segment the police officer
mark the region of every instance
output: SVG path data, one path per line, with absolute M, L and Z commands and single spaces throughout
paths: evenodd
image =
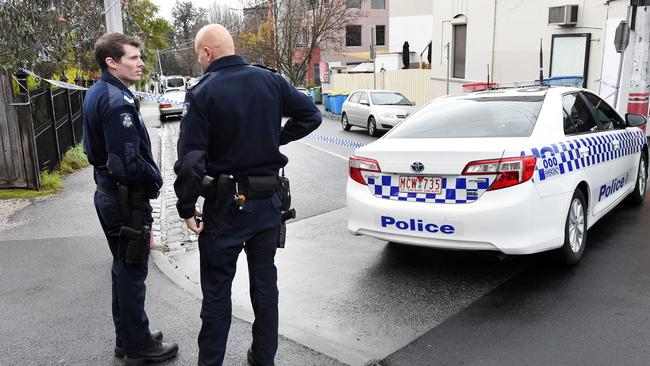
M 140 44 L 138 40 L 118 33 L 107 33 L 97 40 L 95 47 L 95 58 L 102 70 L 101 79 L 87 91 L 83 106 L 84 118 L 84 148 L 90 162 L 94 167 L 94 178 L 97 185 L 94 202 L 100 222 L 107 239 L 113 258 L 111 274 L 112 280 L 112 312 L 116 336 L 115 357 L 125 357 L 126 365 L 139 365 L 146 361 L 157 362 L 174 357 L 179 349 L 175 343 L 162 342 L 162 332 L 150 330 L 147 316 L 144 309 L 145 291 L 145 281 L 148 270 L 148 254 L 152 240 L 148 230 L 153 220 L 148 199 L 156 196 L 162 184 L 161 174 L 153 159 L 150 140 L 139 111 L 138 101 L 127 87 L 128 83 L 141 79 L 143 63 L 140 56 Z
M 203 295 L 201 315 L 202 325 L 199 336 L 199 365 L 205 366 L 222 365 L 231 319 L 231 286 L 239 253 L 243 248 L 247 256 L 250 284 L 250 294 L 255 317 L 252 329 L 253 339 L 247 358 L 250 365 L 273 365 L 278 343 L 278 304 L 277 271 L 274 262 L 281 220 L 280 199 L 268 182 L 277 182 L 279 171 L 289 160 L 279 150 L 280 146 L 304 137 L 320 125 L 322 117 L 314 103 L 300 93 L 279 75 L 269 69 L 250 65 L 241 57 L 235 54 L 233 40 L 228 31 L 221 25 L 213 24 L 204 27 L 196 34 L 195 51 L 205 75 L 186 95 L 178 147 L 178 161 L 174 164 L 177 177 L 174 186 L 178 197 L 177 208 L 188 228 L 199 235 L 201 283 Z M 201 213 L 195 206 L 204 176 L 213 177 L 219 181 L 215 198 L 206 198 Z M 291 117 L 281 128 L 282 116 Z

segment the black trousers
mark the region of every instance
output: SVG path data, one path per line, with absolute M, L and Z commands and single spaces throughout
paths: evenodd
M 136 353 L 150 346 L 151 342 L 148 318 L 144 308 L 146 289 L 145 281 L 148 273 L 148 256 L 140 263 L 127 263 L 117 258 L 120 226 L 128 225 L 129 220 L 120 210 L 117 200 L 100 192 L 95 192 L 94 203 L 100 222 L 107 239 L 113 258 L 111 271 L 112 287 L 112 312 L 117 344 L 121 344 L 128 355 Z M 151 206 L 146 203 L 143 213 L 143 222 L 148 225 L 152 224 Z
M 253 341 L 251 347 L 255 360 L 264 365 L 273 365 L 278 343 L 278 303 L 277 270 L 274 263 L 281 215 L 279 198 L 275 195 L 268 199 L 247 200 L 245 213 L 230 213 L 229 208 L 231 202 L 225 202 L 216 206 L 208 204 L 204 205 L 204 217 L 205 227 L 199 238 L 201 283 L 203 296 L 201 313 L 202 325 L 198 340 L 200 366 L 222 366 L 232 315 L 231 286 L 235 273 L 238 256 L 243 248 L 247 256 L 250 285 L 250 295 L 255 317 L 252 329 Z

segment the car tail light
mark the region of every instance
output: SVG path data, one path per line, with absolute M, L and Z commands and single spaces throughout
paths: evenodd
M 168 108 L 172 107 L 172 104 L 160 104 L 159 107 L 159 109 Z
M 361 184 L 365 185 L 367 184 L 365 180 L 362 175 L 362 171 L 381 172 L 378 162 L 376 160 L 359 157 L 352 156 L 349 160 L 349 176 L 355 181 Z
M 462 175 L 477 175 L 496 174 L 497 176 L 495 180 L 487 190 L 495 190 L 521 184 L 531 179 L 535 171 L 536 163 L 536 157 L 532 156 L 525 156 L 523 157 L 517 157 L 497 159 L 485 160 L 471 162 L 467 164 L 463 171 Z

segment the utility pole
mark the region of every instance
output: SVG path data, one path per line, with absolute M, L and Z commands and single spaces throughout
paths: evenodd
M 105 15 L 107 32 L 112 33 L 114 32 L 119 33 L 123 33 L 122 17 L 121 10 L 121 0 L 104 0 L 104 13 Z
M 650 60 L 650 41 L 647 36 L 650 32 L 650 6 L 636 6 L 635 33 L 638 37 L 634 37 L 634 55 L 627 108 L 627 112 L 648 116 L 649 112 L 650 86 L 650 70 L 648 69 Z M 647 5 L 650 5 L 650 1 L 646 1 Z
M 373 89 L 377 89 L 376 84 L 376 36 L 375 27 L 371 27 L 370 29 L 371 33 L 370 55 L 373 61 Z

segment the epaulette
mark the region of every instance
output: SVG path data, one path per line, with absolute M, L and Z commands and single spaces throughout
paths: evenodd
M 203 76 L 199 77 L 197 82 L 191 86 L 187 86 L 186 89 L 188 91 L 192 89 L 198 85 L 203 80 L 205 75 L 201 75 Z
M 252 66 L 258 67 L 272 72 L 275 73 L 277 73 L 277 70 L 266 66 L 265 65 L 257 64 L 252 64 Z

